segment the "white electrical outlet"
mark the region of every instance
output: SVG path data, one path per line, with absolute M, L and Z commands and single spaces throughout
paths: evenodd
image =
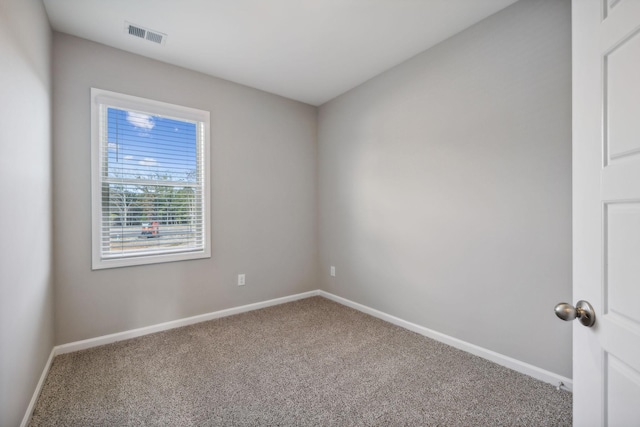
M 238 274 L 237 285 L 240 286 L 244 286 L 246 282 L 245 275 L 246 274 Z
M 335 277 L 336 275 L 335 266 L 330 266 L 330 276 Z

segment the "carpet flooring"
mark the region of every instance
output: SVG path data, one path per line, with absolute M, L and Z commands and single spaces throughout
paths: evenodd
M 54 360 L 33 414 L 30 426 L 309 426 L 570 426 L 572 422 L 572 395 L 540 381 L 320 297 L 302 300 L 58 356 Z

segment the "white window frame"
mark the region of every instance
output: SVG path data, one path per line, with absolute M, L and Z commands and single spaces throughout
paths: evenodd
M 211 258 L 211 233 L 210 194 L 211 190 L 210 175 L 210 113 L 206 111 L 167 103 L 95 88 L 91 88 L 91 137 L 92 201 L 92 270 L 111 268 L 189 260 L 207 258 Z M 204 124 L 203 159 L 203 210 L 202 214 L 203 222 L 203 249 L 169 253 L 140 254 L 111 258 L 103 256 L 101 247 L 102 235 L 102 183 L 101 179 L 102 151 L 100 147 L 100 137 L 101 127 L 107 123 L 101 124 L 100 117 L 101 105 L 128 110 L 140 111 L 153 115 L 200 122 Z

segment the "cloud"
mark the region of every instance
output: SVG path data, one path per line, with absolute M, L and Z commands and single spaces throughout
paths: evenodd
M 154 128 L 155 124 L 153 117 L 145 114 L 131 111 L 127 111 L 127 121 L 132 125 L 137 128 L 141 129 L 150 130 Z
M 118 144 L 111 142 L 109 142 L 108 145 L 108 149 L 111 150 L 115 150 L 119 148 Z
M 139 161 L 139 165 L 144 166 L 156 166 L 157 164 L 157 163 L 156 159 L 147 157 L 142 160 Z
M 133 156 L 131 155 L 125 155 L 124 158 L 124 160 L 129 160 L 133 159 Z

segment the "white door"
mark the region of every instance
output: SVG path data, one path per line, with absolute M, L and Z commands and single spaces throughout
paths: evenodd
M 587 300 L 595 309 L 597 323 L 590 329 L 574 321 L 573 332 L 574 391 L 574 426 L 640 426 L 640 0 L 572 0 L 573 70 L 573 225 L 574 277 L 573 294 L 575 300 Z

